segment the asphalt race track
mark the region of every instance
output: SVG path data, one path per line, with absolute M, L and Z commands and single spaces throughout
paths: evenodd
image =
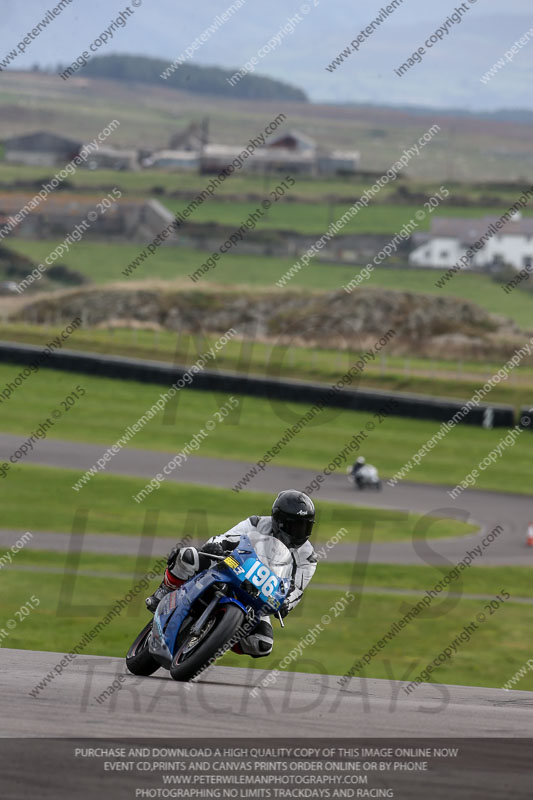
M 409 695 L 404 692 L 400 681 L 353 678 L 346 687 L 339 688 L 338 677 L 286 672 L 280 674 L 276 683 L 252 698 L 250 691 L 268 673 L 259 670 L 215 667 L 189 685 L 175 683 L 163 668 L 147 679 L 128 675 L 120 690 L 100 704 L 95 700 L 125 669 L 124 659 L 81 655 L 34 698 L 28 694 L 62 658 L 62 654 L 2 649 L 0 653 L 0 691 L 2 710 L 1 737 L 166 737 L 205 737 L 223 735 L 250 737 L 279 737 L 281 730 L 286 737 L 400 737 L 533 736 L 533 695 L 528 692 L 423 684 Z
M 0 682 L 2 721 L 0 736 L 0 795 L 7 800 L 88 800 L 111 797 L 121 800 L 143 795 L 139 785 L 161 786 L 161 774 L 131 771 L 105 772 L 105 758 L 75 758 L 76 748 L 128 745 L 158 748 L 226 746 L 249 747 L 291 745 L 305 751 L 305 745 L 349 745 L 455 747 L 460 757 L 444 761 L 430 772 L 373 773 L 373 786 L 395 786 L 384 795 L 413 800 L 450 800 L 500 800 L 503 796 L 523 800 L 531 797 L 531 738 L 533 734 L 532 693 L 424 684 L 410 695 L 403 693 L 401 681 L 352 679 L 348 686 L 339 690 L 337 677 L 295 673 L 281 674 L 276 683 L 253 698 L 249 692 L 265 673 L 258 670 L 215 667 L 191 685 L 174 683 L 163 669 L 147 679 L 127 675 L 120 690 L 99 704 L 96 700 L 125 669 L 124 660 L 81 655 L 35 698 L 28 693 L 63 657 L 58 653 L 0 650 Z M 160 767 L 172 774 L 188 774 L 186 763 Z M 333 796 L 329 794 L 300 794 L 298 789 L 282 796 Z M 161 796 L 196 797 L 186 787 L 181 793 Z M 232 797 L 249 797 L 249 793 L 236 792 Z M 344 796 L 385 796 L 353 793 Z
M 448 517 L 455 517 L 480 524 L 480 532 L 476 535 L 414 543 L 410 541 L 398 542 L 372 543 L 364 558 L 376 563 L 456 563 L 490 531 L 500 524 L 505 530 L 483 554 L 483 565 L 526 565 L 533 562 L 533 549 L 525 545 L 528 522 L 533 521 L 533 500 L 530 496 L 474 490 L 466 491 L 455 502 L 446 494 L 449 487 L 403 482 L 394 488 L 385 484 L 382 492 L 356 492 L 343 473 L 325 478 L 320 493 L 312 495 L 315 501 L 326 500 L 406 512 L 415 511 Z M 189 457 L 188 461 L 166 480 L 231 489 L 250 468 L 251 464 L 245 462 L 206 458 Z M 24 461 L 28 463 L 79 470 L 80 476 L 101 457 L 104 446 L 47 439 L 41 441 Z M 169 461 L 168 453 L 129 448 L 119 452 L 112 460 L 108 472 L 151 479 Z M 315 476 L 314 471 L 271 465 L 248 485 L 250 490 L 267 492 L 273 495 L 283 488 L 305 488 Z M 118 554 L 131 551 L 138 545 L 126 541 L 128 537 L 87 537 L 85 546 L 92 551 Z M 68 545 L 66 534 L 33 531 L 35 538 L 31 546 L 41 549 L 66 549 Z M 7 459 L 20 443 L 20 436 L 0 433 L 0 460 Z M 353 560 L 356 546 L 339 543 L 327 557 L 332 561 Z M 7 547 L 14 542 L 15 532 L 0 531 L 0 544 Z M 154 553 L 168 552 L 169 539 L 155 540 Z M 78 494 L 83 506 L 83 488 Z M 155 493 L 152 505 L 157 505 Z
M 423 684 L 407 696 L 401 681 L 352 678 L 346 686 L 339 688 L 338 677 L 287 672 L 280 674 L 275 684 L 252 697 L 250 692 L 265 673 L 258 670 L 215 667 L 189 686 L 174 683 L 163 669 L 148 679 L 127 675 L 121 689 L 100 705 L 95 699 L 125 670 L 125 660 L 81 655 L 34 698 L 28 694 L 60 660 L 63 654 L 0 649 L 0 679 L 2 722 L 0 737 L 144 737 L 271 736 L 328 737 L 533 737 L 533 693 L 469 687 Z M 316 499 L 331 500 L 350 504 L 408 511 L 432 512 L 441 516 L 455 516 L 480 523 L 480 533 L 471 536 L 437 540 L 424 544 L 408 542 L 371 544 L 370 561 L 394 563 L 442 563 L 443 557 L 455 563 L 494 526 L 501 524 L 506 531 L 483 554 L 483 565 L 529 564 L 533 551 L 525 546 L 526 525 L 533 516 L 533 503 L 528 496 L 478 491 L 466 491 L 454 505 L 444 487 L 405 483 L 393 488 L 385 486 L 383 493 L 356 493 L 344 474 L 328 477 Z M 103 446 L 44 439 L 25 461 L 31 463 L 85 471 L 102 455 Z M 191 457 L 171 480 L 230 489 L 251 466 L 242 462 Z M 129 449 L 113 458 L 112 473 L 151 478 L 168 460 L 168 453 Z M 253 481 L 249 488 L 273 494 L 285 487 L 304 488 L 315 473 L 293 468 L 272 466 Z M 96 552 L 129 553 L 138 543 L 135 537 L 86 535 L 83 547 Z M 71 537 L 66 532 L 35 532 L 29 547 L 65 550 Z M 0 438 L 0 458 L 7 458 L 21 441 L 17 436 L 2 434 Z M 329 558 L 340 561 L 353 557 L 356 545 L 340 544 L 333 549 Z M 20 531 L 0 531 L 0 545 L 9 546 L 20 535 Z M 155 539 L 154 552 L 167 553 L 170 539 Z

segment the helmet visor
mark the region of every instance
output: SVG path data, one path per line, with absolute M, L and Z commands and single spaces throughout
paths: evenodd
M 302 517 L 286 517 L 278 521 L 278 538 L 287 546 L 298 547 L 302 545 L 307 541 L 311 534 L 314 523 L 314 519 Z

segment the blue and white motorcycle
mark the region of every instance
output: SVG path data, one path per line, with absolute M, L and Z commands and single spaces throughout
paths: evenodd
M 170 670 L 171 677 L 178 681 L 189 681 L 213 663 L 242 638 L 252 633 L 263 614 L 277 614 L 282 626 L 283 622 L 279 610 L 291 587 L 292 557 L 287 547 L 274 537 L 254 531 L 242 537 L 233 551 L 225 556 L 209 556 L 216 564 L 192 577 L 178 589 L 168 594 L 160 601 L 153 618 L 140 633 L 128 651 L 126 662 L 129 671 L 136 675 L 149 676 L 161 667 Z

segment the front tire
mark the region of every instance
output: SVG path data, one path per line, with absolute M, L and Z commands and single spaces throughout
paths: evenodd
M 131 646 L 126 657 L 126 664 L 129 671 L 135 675 L 148 676 L 154 673 L 160 666 L 160 665 L 153 657 L 149 651 L 149 641 L 153 623 L 151 620 L 143 629 L 137 637 Z
M 218 651 L 225 651 L 225 647 L 243 623 L 244 613 L 242 609 L 233 604 L 216 606 L 212 616 L 206 623 L 205 633 L 200 634 L 195 644 L 194 637 L 187 635 L 180 645 L 173 658 L 170 670 L 171 677 L 177 681 L 188 681 L 203 669 L 205 669 Z

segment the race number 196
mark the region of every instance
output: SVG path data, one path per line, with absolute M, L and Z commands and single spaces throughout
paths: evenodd
M 250 580 L 256 587 L 261 589 L 262 594 L 268 597 L 278 588 L 279 582 L 279 578 L 257 559 L 254 559 L 244 576 L 244 579 Z

